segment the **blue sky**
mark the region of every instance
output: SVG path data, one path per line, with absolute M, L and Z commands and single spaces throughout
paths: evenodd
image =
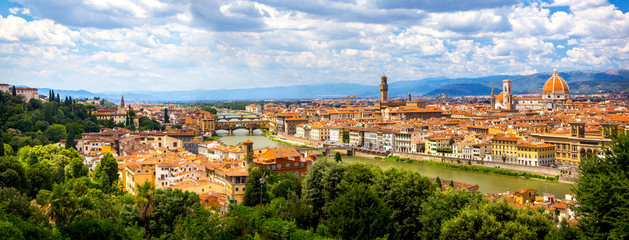
M 153 90 L 158 91 L 202 89 L 243 88 L 341 82 L 377 84 L 383 71 L 388 75 L 391 82 L 441 76 L 452 77 L 472 77 L 501 74 L 526 74 L 551 71 L 556 64 L 560 71 L 629 68 L 629 1 L 585 0 L 524 1 L 518 0 L 489 0 L 471 1 L 449 0 L 330 0 L 296 1 L 266 0 L 249 1 L 217 0 L 85 0 L 79 1 L 57 0 L 7 0 L 0 2 L 0 82 L 13 84 L 62 89 L 83 89 L 96 92 Z

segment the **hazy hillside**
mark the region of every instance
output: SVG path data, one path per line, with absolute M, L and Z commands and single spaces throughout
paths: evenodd
M 76 98 L 91 98 L 96 96 L 117 102 L 123 94 L 127 101 L 136 102 L 171 102 L 217 100 L 247 100 L 302 99 L 323 98 L 333 95 L 355 95 L 359 97 L 379 97 L 379 85 L 366 85 L 346 83 L 332 83 L 330 84 L 304 85 L 294 86 L 259 88 L 237 89 L 203 90 L 156 92 L 150 91 L 115 92 L 95 93 L 83 90 L 54 90 L 62 96 L 72 96 Z M 525 76 L 509 75 L 500 75 L 472 78 L 458 78 L 454 79 L 442 78 L 431 78 L 409 81 L 394 81 L 389 83 L 389 97 L 405 97 L 409 92 L 414 96 L 422 95 L 433 96 L 442 93 L 452 96 L 489 95 L 493 86 L 498 94 L 502 86 L 502 80 L 508 78 L 513 80 L 513 89 L 515 94 L 528 93 L 540 93 L 544 83 L 550 77 L 552 73 L 540 73 Z M 606 71 L 580 71 L 560 72 L 560 76 L 566 80 L 574 93 L 594 93 L 615 91 L 628 88 L 629 70 L 610 70 Z M 49 89 L 41 87 L 40 94 L 47 94 Z
M 491 88 L 481 84 L 473 83 L 464 83 L 462 84 L 451 84 L 441 87 L 430 92 L 424 95 L 428 97 L 433 97 L 442 93 L 445 93 L 448 97 L 463 96 L 486 95 L 485 93 L 491 93 Z M 498 92 L 501 90 L 493 90 Z
M 622 69 L 618 70 L 598 71 L 578 71 L 560 72 L 559 74 L 568 84 L 572 93 L 602 93 L 618 91 L 622 89 L 627 89 L 627 82 L 629 78 L 629 70 Z M 511 77 L 514 94 L 541 94 L 542 89 L 544 84 L 553 73 L 538 73 L 524 76 Z M 426 94 L 426 96 L 433 96 L 446 90 L 455 96 L 476 95 L 489 95 L 491 90 L 487 91 L 483 94 L 479 93 L 471 94 L 467 94 L 467 90 L 452 84 L 448 84 L 431 92 L 432 95 Z M 502 91 L 502 78 L 489 81 L 479 81 L 474 83 L 480 84 L 497 89 L 496 94 Z

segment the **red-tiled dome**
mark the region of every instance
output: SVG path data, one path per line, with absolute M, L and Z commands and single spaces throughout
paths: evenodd
M 543 88 L 543 95 L 549 95 L 555 93 L 561 93 L 568 94 L 570 93 L 569 88 L 567 84 L 564 79 L 559 76 L 557 72 L 557 71 L 556 67 L 555 69 L 552 76 L 547 80 Z
M 501 93 L 497 95 L 495 101 L 498 102 L 503 101 L 504 99 L 504 95 L 501 91 Z

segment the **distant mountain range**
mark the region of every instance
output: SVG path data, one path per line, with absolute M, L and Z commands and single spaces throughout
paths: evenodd
M 362 98 L 379 97 L 379 86 L 345 83 L 331 83 L 324 84 L 242 89 L 198 90 L 182 91 L 142 91 L 95 93 L 83 90 L 65 90 L 53 89 L 62 96 L 71 96 L 75 98 L 88 98 L 99 97 L 117 102 L 123 94 L 127 102 L 180 102 L 203 101 L 238 100 L 265 100 L 326 98 L 332 95 L 355 95 Z M 550 77 L 552 73 L 539 73 L 528 75 L 498 75 L 474 78 L 429 78 L 418 80 L 390 82 L 389 87 L 389 97 L 405 97 L 410 92 L 414 97 L 423 96 L 431 97 L 443 93 L 449 96 L 478 96 L 490 94 L 491 88 L 495 88 L 496 95 L 500 92 L 502 87 L 502 80 L 508 78 L 513 80 L 513 93 L 518 94 L 540 94 L 544 83 Z M 629 90 L 629 70 L 619 69 L 620 70 L 596 71 L 580 71 L 560 72 L 560 76 L 566 80 L 573 94 L 601 93 L 623 91 Z M 43 94 L 48 93 L 49 88 L 40 88 L 39 92 Z
M 597 71 L 578 71 L 560 72 L 559 75 L 567 82 L 572 94 L 581 94 L 604 93 L 625 91 L 629 90 L 629 70 L 619 69 L 620 70 Z M 434 96 L 444 92 L 448 96 L 462 96 L 485 95 L 490 94 L 491 90 L 486 88 L 495 88 L 495 94 L 501 93 L 503 79 L 488 80 L 472 82 L 467 82 L 464 84 L 450 84 L 439 87 L 424 95 L 425 96 Z M 512 81 L 513 94 L 541 94 L 543 86 L 553 73 L 539 73 L 535 74 L 509 77 Z M 472 91 L 477 89 L 477 92 Z

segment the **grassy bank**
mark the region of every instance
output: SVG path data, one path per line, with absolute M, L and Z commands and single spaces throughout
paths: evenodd
M 301 144 L 296 144 L 291 142 L 283 141 L 277 138 L 277 136 L 273 135 L 271 131 L 267 131 L 266 133 L 265 131 L 265 136 L 269 139 L 273 141 L 285 144 L 290 146 L 297 147 L 309 148 L 312 147 L 307 145 Z
M 395 156 L 391 157 L 384 158 L 378 157 L 374 157 L 374 159 L 378 159 L 388 161 L 402 162 L 413 163 L 418 163 L 428 165 L 437 166 L 460 169 L 470 171 L 499 174 L 501 175 L 514 176 L 529 178 L 544 179 L 542 180 L 557 181 L 559 176 L 544 176 L 537 174 L 505 169 L 481 166 L 465 165 L 448 163 L 444 162 L 439 162 L 420 160 L 416 160 L 408 158 L 402 158 Z

